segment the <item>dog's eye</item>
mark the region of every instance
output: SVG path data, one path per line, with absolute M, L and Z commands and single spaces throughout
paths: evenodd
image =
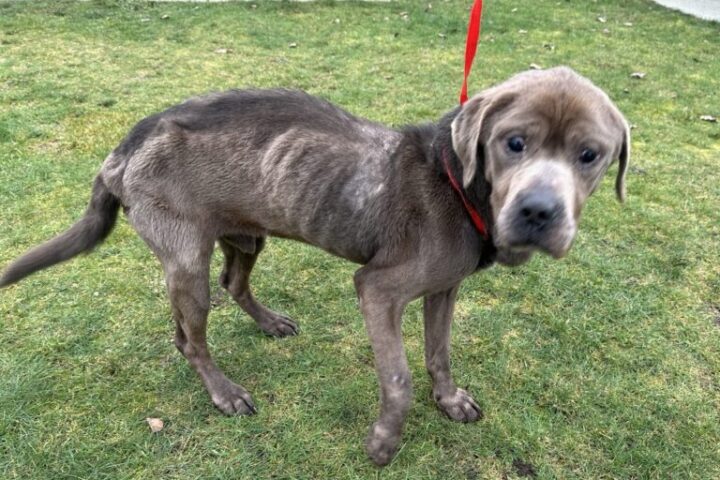
M 508 140 L 507 145 L 510 150 L 514 152 L 519 153 L 525 150 L 525 141 L 523 137 L 517 136 L 513 136 Z
M 598 157 L 598 153 L 594 150 L 589 148 L 585 148 L 582 152 L 580 156 L 580 161 L 583 163 L 588 164 L 593 162 Z

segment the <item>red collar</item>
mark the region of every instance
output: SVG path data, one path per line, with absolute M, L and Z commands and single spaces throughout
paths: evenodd
M 478 212 L 470 203 L 465 196 L 462 189 L 452 173 L 449 165 L 447 152 L 444 148 L 442 156 L 443 163 L 451 185 L 459 196 L 466 210 L 470 216 L 473 224 L 480 234 L 487 240 L 489 236 L 487 230 L 485 223 Z

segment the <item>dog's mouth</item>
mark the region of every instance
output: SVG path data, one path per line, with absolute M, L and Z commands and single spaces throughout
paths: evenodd
M 538 251 L 546 254 L 556 259 L 562 258 L 569 252 L 572 237 L 569 241 L 523 242 L 515 241 L 511 243 L 506 243 L 496 240 L 497 256 L 498 263 L 507 266 L 517 266 L 525 263 L 530 260 L 533 254 Z
M 496 259 L 499 264 L 510 267 L 522 265 L 523 264 L 530 260 L 534 252 L 534 249 L 517 249 L 498 247 Z

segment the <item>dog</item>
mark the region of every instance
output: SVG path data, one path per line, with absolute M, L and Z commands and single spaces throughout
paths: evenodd
M 411 380 L 401 335 L 401 315 L 412 299 L 424 297 L 425 363 L 432 380 L 432 394 L 440 410 L 455 421 L 472 422 L 482 417 L 481 409 L 468 392 L 457 387 L 450 374 L 449 349 L 450 329 L 458 287 L 464 278 L 495 263 L 512 266 L 527 262 L 536 250 L 560 259 L 571 247 L 583 206 L 615 159 L 619 165 L 614 189 L 623 202 L 630 147 L 630 132 L 627 121 L 603 91 L 567 67 L 521 73 L 480 93 L 444 116 L 438 123 L 392 129 L 355 116 L 323 100 L 292 90 L 236 90 L 194 98 L 140 121 L 106 159 L 95 180 L 86 214 L 67 231 L 25 254 L 9 266 L 0 279 L 0 286 L 7 286 L 36 271 L 93 249 L 110 234 L 120 208 L 162 264 L 176 328 L 174 343 L 200 377 L 214 404 L 225 414 L 252 414 L 257 411 L 249 392 L 226 377 L 212 360 L 206 341 L 206 324 L 210 307 L 209 272 L 211 254 L 217 241 L 226 258 L 219 282 L 265 333 L 276 336 L 295 335 L 299 329 L 293 320 L 269 309 L 255 299 L 249 286 L 250 273 L 269 235 L 306 242 L 361 265 L 353 278 L 373 352 L 380 386 L 380 415 L 369 431 L 365 450 L 377 465 L 387 465 L 395 455 L 412 398 Z

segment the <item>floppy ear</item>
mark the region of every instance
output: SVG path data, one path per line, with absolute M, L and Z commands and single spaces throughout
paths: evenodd
M 497 88 L 493 88 L 476 95 L 464 104 L 460 112 L 452 122 L 451 127 L 453 148 L 460 160 L 463 170 L 463 187 L 467 188 L 475 177 L 477 168 L 478 149 L 480 148 L 480 135 L 491 113 L 507 105 L 512 100 L 509 95 L 499 96 Z
M 628 167 L 630 154 L 630 128 L 627 121 L 623 120 L 625 131 L 622 146 L 619 155 L 619 160 L 618 171 L 615 185 L 617 197 L 621 203 L 625 201 L 625 179 Z

